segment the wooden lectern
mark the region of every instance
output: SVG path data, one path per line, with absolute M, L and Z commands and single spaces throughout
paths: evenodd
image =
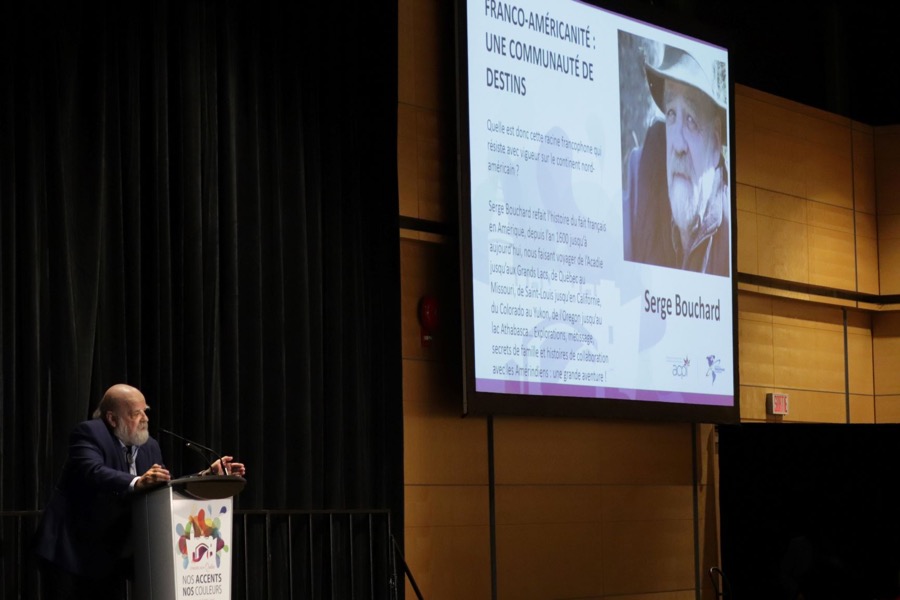
M 231 600 L 231 569 L 233 549 L 233 499 L 245 486 L 247 480 L 238 476 L 192 476 L 177 479 L 135 498 L 132 509 L 135 564 L 135 579 L 132 596 L 135 600 Z

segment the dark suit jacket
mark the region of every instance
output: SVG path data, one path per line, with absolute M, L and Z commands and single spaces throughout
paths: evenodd
M 58 484 L 45 510 L 35 538 L 36 552 L 39 557 L 77 575 L 94 578 L 104 578 L 128 566 L 131 549 L 130 539 L 131 527 L 129 486 L 134 477 L 129 473 L 125 455 L 120 442 L 101 419 L 91 419 L 76 426 L 70 437 L 68 457 Z M 136 457 L 136 471 L 140 476 L 154 464 L 163 464 L 160 448 L 155 439 L 151 438 L 139 450 Z

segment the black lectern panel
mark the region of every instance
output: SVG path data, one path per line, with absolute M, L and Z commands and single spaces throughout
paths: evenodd
M 217 499 L 235 496 L 242 491 L 247 482 L 244 478 L 237 476 L 193 476 L 184 477 L 170 481 L 169 485 L 177 492 L 196 499 Z
M 786 598 L 860 600 L 897 598 L 900 588 L 900 425 L 744 424 L 719 427 L 720 486 L 722 565 L 737 598 Z

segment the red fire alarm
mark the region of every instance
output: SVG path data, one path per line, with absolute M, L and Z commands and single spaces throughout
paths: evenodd
M 429 346 L 437 329 L 439 324 L 438 311 L 438 300 L 434 297 L 429 295 L 425 295 L 420 298 L 418 305 L 418 318 L 420 326 L 421 336 L 421 342 L 423 347 Z

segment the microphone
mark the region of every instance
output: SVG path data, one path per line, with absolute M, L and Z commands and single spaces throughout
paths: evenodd
M 208 460 L 210 455 L 214 456 L 220 463 L 222 470 L 225 475 L 230 475 L 228 467 L 219 453 L 208 447 L 191 440 L 164 428 L 159 428 L 159 431 L 182 441 L 185 442 L 185 446 L 198 453 L 206 460 Z M 210 454 L 208 455 L 204 454 L 204 451 Z

